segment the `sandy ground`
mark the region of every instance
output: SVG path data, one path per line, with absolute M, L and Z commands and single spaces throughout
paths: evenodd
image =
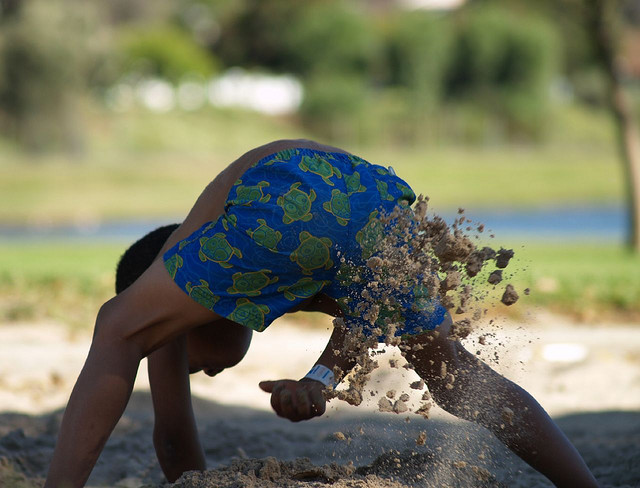
M 209 468 L 219 468 L 214 479 L 192 473 L 175 486 L 333 486 L 337 487 L 476 486 L 544 487 L 553 486 L 509 452 L 486 430 L 456 419 L 437 407 L 428 421 L 416 415 L 399 415 L 376 412 L 376 399 L 356 409 L 334 401 L 323 418 L 297 424 L 280 419 L 270 411 L 269 397 L 256 386 L 261 379 L 300 378 L 313 364 L 329 336 L 329 330 L 301 330 L 291 318 L 274 323 L 264 334 L 256 334 L 248 355 L 240 365 L 212 379 L 201 373 L 192 376 L 194 405 Z M 640 487 L 640 325 L 575 326 L 557 317 L 542 314 L 519 323 L 505 322 L 482 332 L 489 333 L 483 346 L 474 335 L 466 341 L 467 347 L 533 394 L 566 432 L 605 487 Z M 36 486 L 45 475 L 63 408 L 86 355 L 90 339 L 88 334 L 71 335 L 56 324 L 0 324 L 0 487 Z M 145 367 L 143 363 L 129 407 L 107 445 L 89 481 L 89 486 L 137 487 L 162 485 L 163 477 L 155 459 L 151 438 L 153 423 Z M 381 365 L 372 380 L 376 390 L 399 389 L 418 378 L 412 370 L 386 367 L 390 358 L 402 359 L 392 347 L 377 357 Z M 282 464 L 301 457 L 308 457 L 313 464 Z M 427 444 L 418 447 L 415 441 L 421 431 L 426 432 Z M 341 470 L 321 466 L 331 463 L 346 467 Z M 337 439 L 335 433 L 343 432 L 345 440 Z M 411 399 L 417 406 L 418 392 Z

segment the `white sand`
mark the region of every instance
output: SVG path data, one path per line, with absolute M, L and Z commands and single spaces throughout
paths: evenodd
M 471 352 L 481 351 L 481 356 L 498 371 L 521 385 L 538 399 L 551 415 L 602 410 L 640 410 L 640 327 L 632 325 L 574 325 L 556 316 L 540 315 L 527 323 L 499 322 L 498 327 L 483 328 L 482 332 L 490 331 L 484 346 L 477 343 L 478 333 L 471 335 L 464 343 Z M 0 410 L 34 414 L 44 413 L 64 406 L 86 356 L 90 342 L 90 333 L 69 334 L 64 326 L 53 324 L 0 324 Z M 292 317 L 279 320 L 263 333 L 255 334 L 248 354 L 240 364 L 213 378 L 200 373 L 191 376 L 193 395 L 227 405 L 236 405 L 262 410 L 270 410 L 269 397 L 257 387 L 258 382 L 267 379 L 300 378 L 308 371 L 322 351 L 330 333 L 330 321 L 323 330 L 310 330 L 297 327 Z M 379 384 L 379 391 L 386 391 L 399 381 L 407 384 L 420 378 L 411 371 L 386 367 L 390 358 L 404 362 L 396 348 L 387 348 L 387 353 L 377 357 L 382 366 L 374 373 L 374 384 Z M 148 390 L 146 364 L 143 360 L 135 386 L 135 390 Z M 368 402 L 366 407 L 375 410 L 375 402 Z M 500 361 L 493 362 L 496 353 Z
M 377 411 L 377 396 L 358 409 L 333 401 L 325 417 L 297 424 L 280 419 L 270 411 L 269 396 L 258 388 L 258 382 L 265 379 L 298 378 L 306 373 L 324 347 L 330 330 L 301 330 L 292 317 L 276 322 L 264 333 L 255 335 L 249 354 L 241 364 L 212 379 L 201 373 L 192 376 L 194 404 L 209 467 L 228 465 L 233 458 L 274 456 L 285 460 L 307 455 L 315 464 L 333 461 L 365 465 L 389 449 L 416 449 L 415 439 L 425 430 L 427 438 L 421 452 L 431 452 L 447 461 L 476 462 L 479 453 L 488 452 L 483 466 L 509 487 L 552 486 L 516 458 L 483 429 L 458 421 L 435 406 L 428 422 L 412 414 L 410 423 L 405 422 L 406 415 L 382 414 Z M 476 333 L 465 342 L 472 353 L 477 350 L 500 372 L 519 383 L 539 400 L 574 442 L 605 487 L 640 487 L 640 468 L 637 462 L 640 450 L 640 326 L 628 325 L 575 326 L 555 316 L 540 315 L 524 323 L 504 322 L 487 336 L 485 346 L 478 346 Z M 33 479 L 45 474 L 60 416 L 47 413 L 64 406 L 88 350 L 91 335 L 84 333 L 71 338 L 64 327 L 53 324 L 4 324 L 0 326 L 0 456 Z M 132 402 L 113 435 L 92 475 L 90 486 L 133 486 L 161 482 L 162 476 L 156 462 L 151 441 L 152 418 L 144 363 L 139 373 Z M 393 348 L 377 359 L 383 367 L 377 369 L 372 384 L 382 394 L 417 380 L 415 373 L 402 368 L 388 368 L 388 358 L 402 359 Z M 405 388 L 415 406 L 421 393 Z M 336 430 L 344 433 L 351 443 L 335 439 Z M 0 486 L 6 472 L 0 462 Z M 451 473 L 440 470 L 438 476 L 450 477 Z M 496 353 L 501 361 L 491 362 Z

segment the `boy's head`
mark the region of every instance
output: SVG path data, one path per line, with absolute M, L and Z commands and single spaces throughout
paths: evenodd
M 202 370 L 209 376 L 213 376 L 226 368 L 237 364 L 245 354 L 249 346 L 252 334 L 250 329 L 226 319 L 219 319 L 213 324 L 207 324 L 190 330 L 186 335 L 187 350 L 190 374 Z M 154 261 L 169 237 L 179 225 L 173 224 L 158 228 L 144 236 L 129 247 L 119 260 L 116 271 L 116 280 L 115 286 L 117 295 L 122 292 L 137 280 Z
M 121 257 L 116 270 L 116 276 L 115 289 L 117 295 L 130 286 L 151 264 L 157 256 L 166 241 L 179 224 L 171 224 L 156 229 L 150 232 L 130 246 Z

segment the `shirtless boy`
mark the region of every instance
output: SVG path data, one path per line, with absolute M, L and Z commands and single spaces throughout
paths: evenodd
M 129 400 L 140 359 L 148 357 L 155 416 L 154 444 L 166 478 L 173 482 L 183 471 L 206 468 L 191 409 L 188 374 L 200 370 L 212 375 L 238 362 L 247 350 L 252 330 L 262 331 L 277 317 L 294 310 L 314 310 L 342 317 L 348 327 L 361 321 L 349 308 L 349 299 L 358 295 L 357 283 L 346 284 L 336 276 L 342 259 L 358 264 L 366 258 L 366 227 L 379 211 L 391 211 L 396 205 L 409 206 L 416 199 L 408 184 L 396 176 L 392 169 L 374 165 L 340 149 L 305 140 L 281 140 L 253 149 L 234 161 L 207 186 L 182 224 L 172 232 L 153 261 L 136 280 L 100 308 L 88 357 L 67 405 L 45 487 L 82 487 Z M 557 485 L 564 487 L 599 487 L 577 451 L 536 401 L 529 394 L 476 359 L 458 341 L 449 339 L 451 317 L 435 299 L 427 313 L 407 305 L 399 332 L 406 344 L 413 347 L 407 358 L 425 381 L 437 405 L 461 418 L 477 422 L 492 431 L 506 446 Z M 295 422 L 323 415 L 325 408 L 324 387 L 342 378 L 331 378 L 335 366 L 346 372 L 353 368 L 352 360 L 339 354 L 347 332 L 336 327 L 326 348 L 306 378 L 260 382 L 260 387 L 271 394 L 271 403 L 276 413 Z M 439 371 L 443 361 L 456 375 L 455 388 L 448 388 Z M 503 407 L 509 407 L 516 417 L 505 425 L 500 413 Z

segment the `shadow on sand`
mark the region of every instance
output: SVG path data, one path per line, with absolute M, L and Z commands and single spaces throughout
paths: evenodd
M 439 486 L 446 479 L 451 486 L 551 487 L 550 483 L 508 451 L 488 432 L 474 425 L 443 415 L 425 422 L 421 417 L 371 413 L 360 415 L 330 408 L 322 418 L 294 424 L 269 412 L 220 404 L 194 397 L 193 403 L 209 468 L 229 466 L 235 459 L 275 457 L 282 462 L 307 456 L 314 465 L 354 462 L 360 473 L 395 479 L 402 486 Z M 602 484 L 607 487 L 640 487 L 640 412 L 608 411 L 567 415 L 555 420 L 574 443 Z M 134 392 L 128 407 L 105 448 L 92 474 L 88 486 L 137 486 L 162 484 L 163 478 L 152 444 L 153 417 L 149 392 Z M 33 416 L 4 412 L 0 414 L 0 486 L 15 487 L 37 486 L 46 473 L 61 418 L 61 410 L 40 416 Z M 491 478 L 470 484 L 473 466 L 491 473 Z M 422 431 L 426 433 L 426 444 L 418 446 L 416 440 Z M 334 435 L 337 431 L 344 434 L 344 438 Z M 427 480 L 439 480 L 436 485 Z M 429 476 L 416 476 L 421 472 Z

